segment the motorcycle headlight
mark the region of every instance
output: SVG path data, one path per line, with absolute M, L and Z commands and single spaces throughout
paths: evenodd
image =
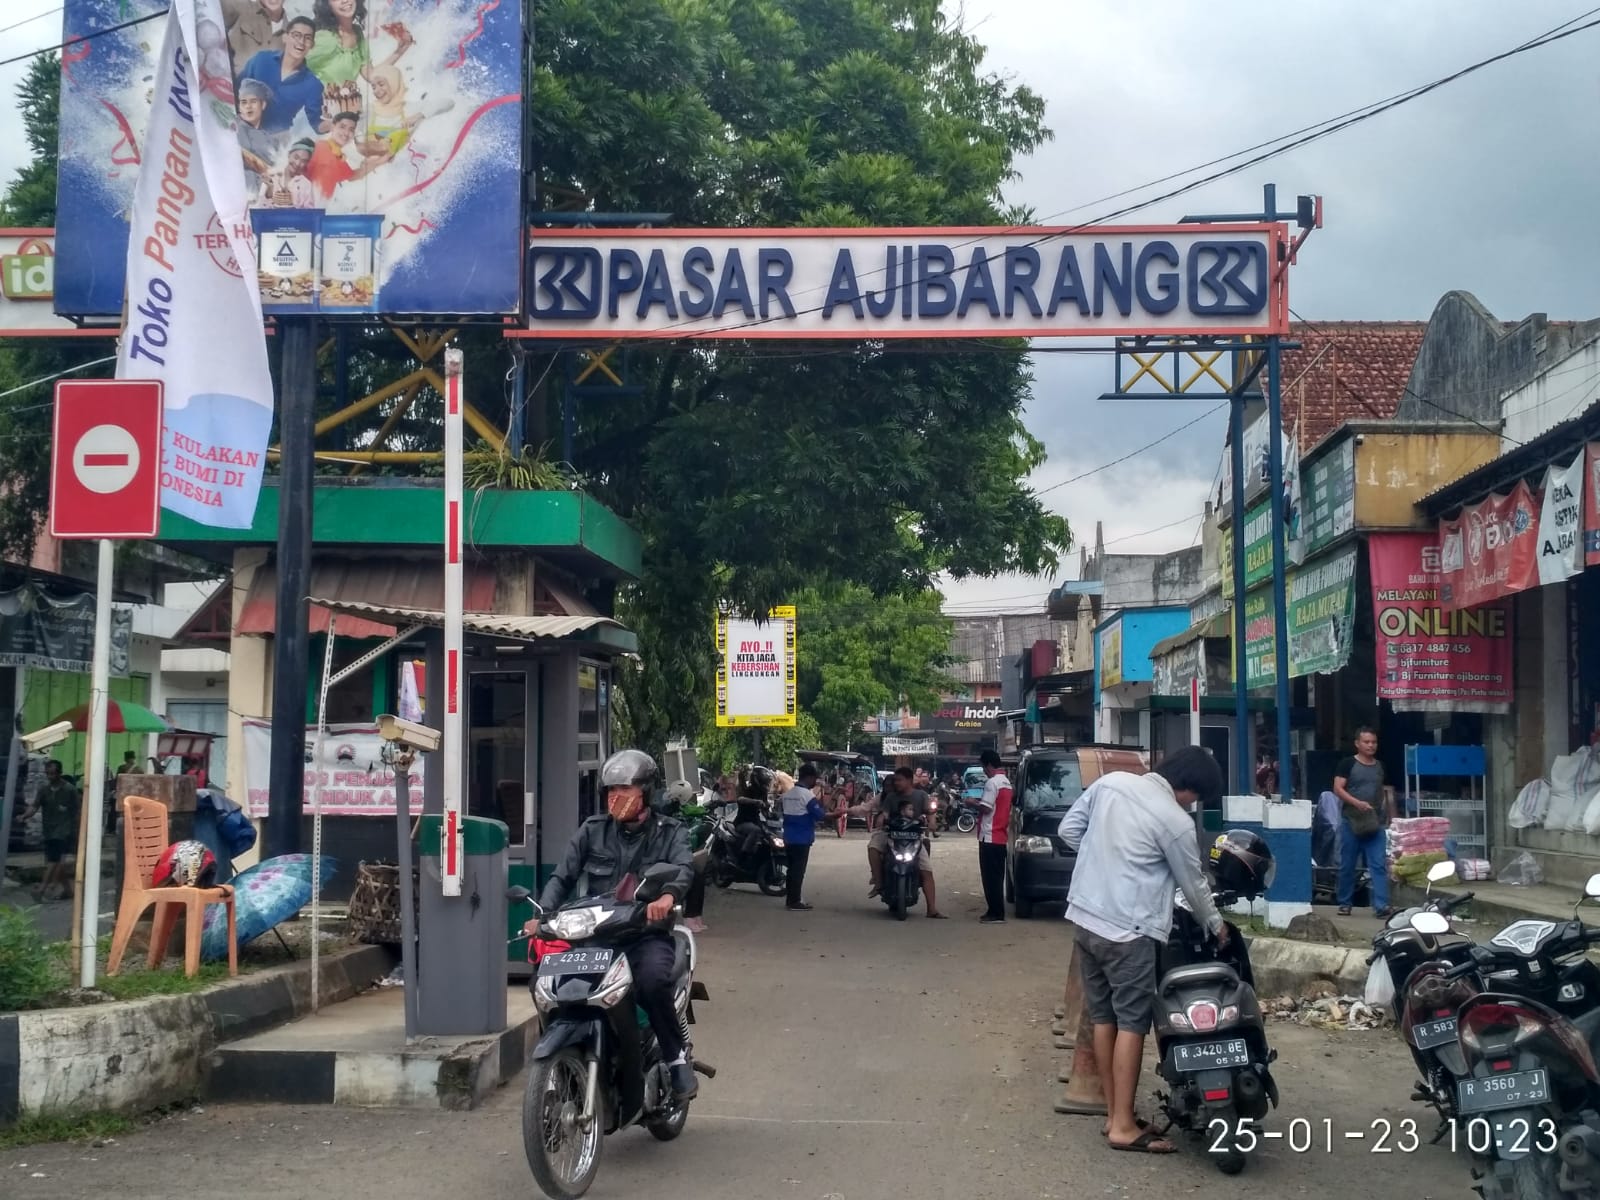
M 906 863 L 915 861 L 918 855 L 919 846 L 912 845 L 901 848 L 895 848 L 893 852 L 895 860 L 902 863 Z
M 598 906 L 588 906 L 564 911 L 557 914 L 546 923 L 546 927 L 553 936 L 568 941 L 580 941 L 591 937 L 602 922 L 602 909 Z
M 600 987 L 591 995 L 590 1002 L 600 1007 L 608 1009 L 613 1007 L 629 993 L 632 987 L 633 979 L 628 961 L 624 955 L 618 954 L 602 981 Z
M 774 847 L 780 849 L 785 848 L 785 840 L 781 837 L 775 837 L 773 840 Z
M 1032 854 L 1047 855 L 1053 853 L 1054 848 L 1050 838 L 1042 836 L 1020 836 L 1015 839 L 1014 850 L 1017 854 Z

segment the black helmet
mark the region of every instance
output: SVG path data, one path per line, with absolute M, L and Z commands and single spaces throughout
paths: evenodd
M 758 764 L 747 764 L 741 768 L 739 775 L 739 793 L 742 798 L 765 800 L 769 796 L 775 780 L 774 772 L 768 767 Z
M 1234 829 L 1218 836 L 1210 851 L 1211 871 L 1217 890 L 1254 899 L 1266 891 L 1274 879 L 1276 867 L 1270 847 L 1264 838 L 1250 830 Z
M 610 787 L 624 786 L 639 786 L 648 793 L 656 783 L 658 775 L 657 763 L 651 756 L 637 749 L 625 749 L 614 753 L 602 765 L 600 775 L 600 790 L 603 797 Z

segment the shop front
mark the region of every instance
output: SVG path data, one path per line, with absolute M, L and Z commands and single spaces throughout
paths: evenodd
M 1187 605 L 1124 609 L 1096 626 L 1094 638 L 1094 664 L 1096 684 L 1095 742 L 1149 749 L 1152 735 L 1148 702 L 1154 683 L 1153 653 L 1157 644 L 1190 628 L 1190 610 Z

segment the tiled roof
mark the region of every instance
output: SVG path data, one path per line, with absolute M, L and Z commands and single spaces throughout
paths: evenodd
M 1426 332 L 1427 322 L 1292 322 L 1290 336 L 1301 348 L 1283 352 L 1282 393 L 1285 423 L 1296 428 L 1301 450 L 1308 449 L 1346 422 L 1394 419 Z

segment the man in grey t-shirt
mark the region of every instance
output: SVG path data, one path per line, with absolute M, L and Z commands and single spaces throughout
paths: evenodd
M 1336 769 L 1332 789 L 1341 802 L 1341 839 L 1337 895 L 1340 915 L 1351 913 L 1358 858 L 1365 861 L 1370 877 L 1374 914 L 1380 918 L 1389 917 L 1386 825 L 1392 817 L 1392 791 L 1385 786 L 1383 766 L 1376 758 L 1378 742 L 1375 730 L 1364 726 L 1357 730 L 1354 755 L 1343 760 Z

